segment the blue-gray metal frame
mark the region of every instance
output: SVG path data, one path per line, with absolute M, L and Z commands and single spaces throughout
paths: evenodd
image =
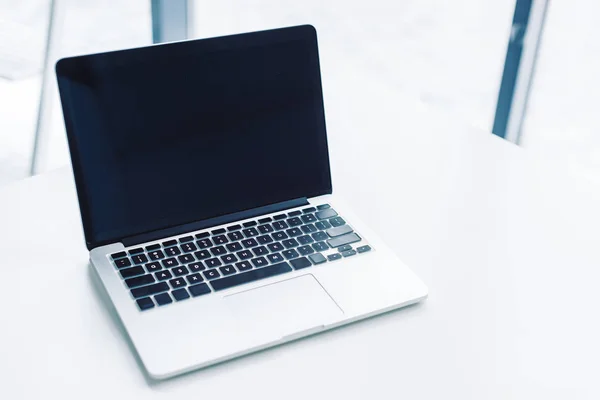
M 151 0 L 152 24 L 153 43 L 159 43 L 183 40 L 187 39 L 189 35 L 191 25 L 189 17 L 190 13 L 190 8 L 192 0 Z
M 543 32 L 549 0 L 517 0 L 512 25 L 498 98 L 496 112 L 492 132 L 497 135 L 518 144 L 520 138 L 522 125 L 526 110 L 537 61 L 537 56 Z

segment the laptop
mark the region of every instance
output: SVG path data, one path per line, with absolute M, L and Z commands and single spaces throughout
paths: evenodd
M 427 287 L 332 190 L 316 31 L 307 25 L 207 39 L 186 41 L 62 59 L 55 65 L 86 244 L 90 252 L 90 265 L 150 378 L 162 379 L 324 331 L 417 302 L 427 297 Z

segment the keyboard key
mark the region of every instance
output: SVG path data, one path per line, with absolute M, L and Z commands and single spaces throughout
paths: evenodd
M 311 234 L 312 238 L 316 241 L 321 241 L 326 240 L 330 237 L 324 232 L 320 231 Z
M 222 234 L 226 232 L 226 229 L 222 228 L 220 228 L 218 229 L 212 230 L 211 233 L 213 235 L 218 235 Z
M 243 226 L 246 228 L 252 227 L 257 225 L 257 222 L 255 221 L 250 221 L 243 223 Z
M 312 224 L 309 224 L 301 226 L 302 231 L 307 234 L 317 232 L 317 231 L 316 227 Z
M 212 258 L 207 260 L 206 259 L 205 264 L 210 268 L 214 268 L 223 264 L 221 262 L 218 258 Z
M 246 271 L 252 269 L 252 265 L 247 261 L 242 261 L 235 264 L 235 265 L 240 272 Z
M 114 262 L 117 267 L 118 268 L 122 268 L 127 267 L 132 265 L 131 261 L 127 258 L 123 258 L 119 259 L 114 261 Z
M 289 217 L 294 217 L 302 214 L 302 211 L 298 210 L 290 212 L 288 214 Z
M 160 306 L 172 303 L 172 300 L 169 294 L 167 293 L 162 293 L 155 296 L 154 295 L 154 299 L 159 306 Z
M 179 262 L 182 264 L 187 264 L 195 261 L 195 259 L 192 255 L 188 254 L 186 254 L 178 257 Z
M 144 249 L 142 248 L 134 248 L 136 249 L 131 249 L 128 251 L 129 255 L 134 255 L 144 253 Z
M 302 246 L 297 249 L 298 252 L 302 255 L 308 255 L 314 253 L 314 251 L 312 247 L 307 245 L 306 246 Z
M 327 242 L 319 242 L 312 244 L 313 249 L 318 252 L 320 252 L 325 251 L 329 249 L 329 246 L 325 243 Z
M 314 241 L 311 236 L 305 235 L 298 237 L 297 239 L 300 244 L 303 245 L 309 244 L 314 242 Z
M 253 257 L 253 254 L 248 250 L 244 250 L 236 253 L 238 257 L 242 260 L 248 259 Z
M 147 297 L 136 300 L 136 301 L 141 311 L 143 311 L 154 307 L 154 303 L 151 298 Z
M 178 250 L 180 249 L 176 247 L 170 247 L 166 249 L 165 248 L 165 252 L 168 256 L 172 257 L 182 253 Z M 157 251 L 156 254 L 156 258 L 153 258 L 151 254 L 150 258 L 153 260 L 157 260 L 163 258 L 164 256 L 161 251 Z
M 328 260 L 331 261 L 337 260 L 342 258 L 342 257 L 339 253 L 335 253 L 327 256 Z
M 146 297 L 152 295 L 165 291 L 169 290 L 169 285 L 165 282 L 160 282 L 154 284 L 140 287 L 132 289 L 131 292 L 134 298 Z
M 259 257 L 251 260 L 252 264 L 256 267 L 258 268 L 261 267 L 268 265 L 268 264 L 267 260 L 263 257 Z
M 152 262 L 145 265 L 147 272 L 152 273 L 162 269 L 161 265 L 157 262 Z
M 229 239 L 232 241 L 237 241 L 243 239 L 244 237 L 241 232 L 236 231 L 228 234 Z
M 336 227 L 344 225 L 346 222 L 342 218 L 338 216 L 329 220 L 329 223 L 334 227 Z
M 276 243 L 278 242 L 267 245 L 267 246 L 271 252 L 278 252 L 284 250 L 284 246 L 280 244 L 282 243 Z
M 294 239 L 289 239 L 282 241 L 283 246 L 288 249 L 291 248 L 298 246 L 300 244 Z
M 284 261 L 284 258 L 278 253 L 274 253 L 267 255 L 267 259 L 272 263 L 278 263 Z
M 190 296 L 186 289 L 182 289 L 173 290 L 171 293 L 173 297 L 177 301 L 181 301 L 190 298 Z
M 302 257 L 300 258 L 294 259 L 290 261 L 290 263 L 295 270 L 296 270 L 312 266 L 312 264 L 306 257 Z
M 191 272 L 198 272 L 202 271 L 207 268 L 200 262 L 196 262 L 188 265 L 188 267 Z
M 200 249 L 204 249 L 212 247 L 213 245 L 210 239 L 206 238 L 207 239 L 202 239 L 197 241 L 196 243 L 197 245 Z
M 157 280 L 162 281 L 167 280 L 172 278 L 172 275 L 169 270 L 161 270 L 163 271 L 156 272 L 155 275 Z
M 159 260 L 165 257 L 164 253 L 160 250 L 155 250 L 157 251 L 150 251 L 148 255 L 150 259 L 154 261 Z
M 191 236 L 187 236 L 179 238 L 179 242 L 182 243 L 192 242 L 195 239 Z
M 145 254 L 139 254 L 131 257 L 134 264 L 140 264 L 148 262 L 148 259 Z
M 186 286 L 186 281 L 182 278 L 177 278 L 169 281 L 170 284 L 173 289 L 174 287 L 174 289 Z
M 210 233 L 208 232 L 201 232 L 203 233 L 199 233 L 195 235 L 196 240 L 197 239 L 201 239 L 206 238 L 210 236 Z
M 223 256 L 222 255 L 221 259 L 224 264 L 229 264 L 238 261 L 237 257 L 233 254 L 227 254 Z
M 166 241 L 162 243 L 163 247 L 166 247 L 173 246 L 177 245 L 177 241 L 173 239 L 173 240 Z
M 294 237 L 302 235 L 304 233 L 298 228 L 293 228 L 286 230 L 286 232 L 290 237 Z
M 170 268 L 179 265 L 178 261 L 174 258 L 167 258 L 169 259 L 162 260 L 162 263 L 165 268 Z
M 299 253 L 295 250 L 293 249 L 289 249 L 291 250 L 286 250 L 282 252 L 282 255 L 287 259 L 292 259 L 298 257 L 299 257 Z
M 130 288 L 134 288 L 139 286 L 146 285 L 152 283 L 156 282 L 155 281 L 154 277 L 151 275 L 143 275 L 136 277 L 127 279 L 125 282 L 129 289 Z
M 218 270 L 216 269 L 210 269 L 208 270 L 203 272 L 204 277 L 208 280 L 213 279 L 220 277 L 220 274 Z
M 154 261 L 159 260 L 165 257 L 164 253 L 160 250 L 155 250 L 148 253 L 150 260 Z
M 273 216 L 273 218 L 275 221 L 279 220 L 284 219 L 286 218 L 286 214 L 280 214 Z
M 202 250 L 194 253 L 195 257 L 199 260 L 203 260 L 211 257 L 211 255 L 209 251 L 205 250 Z
M 258 230 L 255 228 L 248 228 L 250 229 L 246 229 L 242 230 L 242 231 L 247 238 L 248 238 L 260 235 L 259 234 Z
M 288 238 L 287 234 L 284 232 L 274 232 L 276 233 L 272 233 L 272 238 L 277 241 L 283 240 Z
M 287 222 L 289 226 L 295 227 L 301 225 L 302 225 L 302 221 L 300 218 L 296 217 L 292 218 L 291 218 L 286 221 Z
M 153 244 L 155 245 L 146 246 L 146 248 L 145 248 L 147 252 L 151 252 L 156 250 L 160 250 L 161 249 L 161 245 L 159 244 Z
M 328 229 L 332 227 L 330 223 L 327 221 L 320 221 L 315 223 L 315 227 L 319 230 L 324 230 Z
M 237 224 L 233 225 L 232 225 L 228 227 L 227 226 L 227 231 L 231 232 L 232 231 L 240 230 L 241 229 L 241 225 Z M 234 239 L 237 240 L 239 239 Z
M 180 246 L 184 253 L 189 253 L 197 250 L 197 246 L 193 243 L 189 242 L 191 243 L 185 243 Z
M 341 225 L 343 226 L 333 227 L 331 228 L 326 231 L 327 235 L 331 237 L 335 237 L 347 234 L 354 231 L 353 230 L 349 225 Z
M 259 219 L 258 222 L 259 224 L 263 224 L 269 222 L 273 221 L 272 220 L 272 218 L 268 217 L 264 217 L 266 218 Z
M 211 253 L 215 256 L 219 256 L 227 253 L 227 250 L 222 246 L 217 246 L 210 249 Z
M 355 233 L 346 234 L 346 235 L 335 237 L 337 238 L 329 239 L 327 242 L 330 247 L 335 248 L 360 241 L 362 239 Z
M 123 251 L 121 252 L 115 253 L 111 255 L 111 257 L 114 261 L 115 260 L 119 258 L 122 258 L 127 256 L 127 253 Z
M 273 242 L 273 240 L 270 235 L 266 234 L 268 235 L 263 235 L 256 238 L 257 242 L 261 244 L 265 244 Z
M 206 294 L 211 293 L 211 290 L 206 283 L 201 283 L 201 284 L 190 286 L 188 289 L 192 296 L 197 297 Z
M 181 267 L 176 267 L 171 270 L 174 275 L 177 276 L 181 276 L 186 275 L 189 273 L 188 269 L 184 266 L 179 266 Z
M 254 239 L 244 239 L 246 240 L 242 240 L 241 242 L 245 248 L 250 248 L 258 245 L 257 241 Z
M 213 237 L 213 242 L 218 245 L 227 243 L 228 241 L 226 236 L 224 235 L 221 235 Z
M 320 253 L 310 254 L 309 258 L 312 263 L 316 265 L 323 263 L 327 261 L 325 257 Z
M 330 208 L 330 205 L 328 204 L 321 204 L 323 205 L 318 205 L 317 208 L 318 210 L 322 210 Z
M 195 273 L 186 277 L 187 282 L 191 285 L 192 284 L 196 284 L 201 282 L 204 280 L 201 274 L 197 273 Z
M 135 266 L 135 267 L 123 269 L 120 270 L 120 274 L 124 279 L 127 278 L 133 277 L 139 275 L 141 275 L 145 273 L 144 269 L 140 266 Z
M 293 271 L 287 262 L 283 262 L 281 263 L 275 264 L 258 269 L 249 271 L 223 278 L 215 280 L 210 283 L 214 290 L 218 291 L 227 289 L 231 287 L 274 276 Z
M 316 209 L 315 207 L 307 207 L 309 208 L 305 208 L 301 211 L 305 214 L 311 213 L 317 210 Z
M 338 248 L 338 252 L 340 252 L 340 253 L 345 251 L 352 250 L 352 246 L 350 245 L 343 245 L 345 246 L 341 246 Z
M 228 266 L 220 267 L 219 269 L 222 275 L 225 276 L 234 274 L 236 272 L 235 268 L 231 265 L 226 265 Z
M 318 211 L 315 215 L 317 219 L 322 220 L 328 219 L 334 217 L 336 217 L 338 215 L 336 211 L 334 209 L 330 208 L 329 209 Z
M 167 256 L 176 256 L 180 254 L 181 254 L 181 250 L 178 247 L 174 246 L 175 247 L 171 247 L 164 249 L 164 251 Z
M 368 245 L 363 245 L 365 246 L 361 246 L 356 249 L 359 252 L 357 253 L 362 253 L 367 252 L 371 250 L 371 247 Z
M 348 257 L 353 256 L 357 254 L 355 250 L 347 250 L 349 251 L 345 251 L 341 253 L 343 257 Z
M 289 227 L 287 223 L 284 221 L 274 221 L 272 224 L 273 228 L 276 230 L 281 230 L 286 229 Z
M 301 216 L 301 220 L 306 224 L 307 223 L 313 223 L 317 221 L 316 216 L 315 218 L 314 214 L 308 214 Z
M 263 234 L 273 232 L 274 230 L 272 226 L 268 224 L 264 224 L 266 225 L 262 225 L 258 226 L 258 230 Z
M 265 255 L 269 253 L 269 250 L 264 246 L 259 246 L 261 247 L 256 247 L 252 249 L 253 253 L 257 256 L 261 256 Z
M 226 245 L 226 248 L 231 252 L 235 252 L 241 250 L 242 248 L 241 244 L 238 242 L 234 242 L 236 243 L 230 243 Z

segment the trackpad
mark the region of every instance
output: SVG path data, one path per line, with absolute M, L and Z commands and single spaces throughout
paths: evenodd
M 240 334 L 253 336 L 257 338 L 277 336 L 279 338 L 315 328 L 317 329 L 338 319 L 343 315 L 342 311 L 312 275 L 309 274 L 268 285 L 224 297 L 224 302 L 234 318 Z

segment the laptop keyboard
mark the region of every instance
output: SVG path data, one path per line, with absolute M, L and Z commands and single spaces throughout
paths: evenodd
M 204 231 L 146 246 L 129 249 L 110 256 L 124 283 L 137 303 L 140 311 L 185 300 L 258 280 L 368 252 L 371 248 L 334 209 L 327 204 L 317 206 L 306 208 L 209 231 Z

